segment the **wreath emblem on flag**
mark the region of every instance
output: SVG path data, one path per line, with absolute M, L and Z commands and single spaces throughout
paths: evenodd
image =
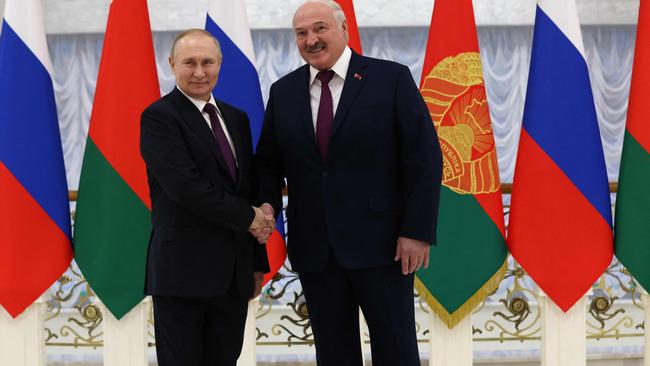
M 500 186 L 497 159 L 479 53 L 469 52 L 445 58 L 435 66 L 423 81 L 421 92 L 426 103 L 438 135 L 443 157 L 443 184 L 459 194 L 476 194 L 497 192 Z

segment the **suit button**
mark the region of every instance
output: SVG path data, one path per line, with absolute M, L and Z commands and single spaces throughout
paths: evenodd
M 323 171 L 322 173 L 322 177 L 327 177 L 328 176 L 328 172 L 327 171 Z

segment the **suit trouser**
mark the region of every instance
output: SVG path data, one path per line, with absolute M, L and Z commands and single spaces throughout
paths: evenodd
M 193 298 L 158 296 L 153 296 L 155 334 L 157 358 L 159 366 L 235 366 L 242 348 L 247 309 L 248 299 L 243 299 L 233 284 L 225 295 L 215 298 Z
M 315 340 L 317 362 L 318 366 L 358 366 L 362 365 L 359 323 L 359 307 L 361 307 L 369 329 L 373 366 L 420 366 L 415 326 L 413 292 L 413 274 L 404 276 L 398 263 L 386 267 L 348 270 L 340 266 L 331 253 L 327 267 L 321 272 L 299 272 L 300 278 L 307 303 L 307 307 Z

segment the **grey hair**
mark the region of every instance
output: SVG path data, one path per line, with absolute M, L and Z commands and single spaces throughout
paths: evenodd
M 182 31 L 176 35 L 175 39 L 173 40 L 170 52 L 170 58 L 173 59 L 177 43 L 182 39 L 189 35 L 194 34 L 201 34 L 210 38 L 213 40 L 217 48 L 218 59 L 220 63 L 223 58 L 219 41 L 212 34 L 207 31 L 203 29 L 193 28 Z
M 342 26 L 343 22 L 346 21 L 345 14 L 341 7 L 336 1 L 332 0 L 307 0 L 302 4 L 313 3 L 318 3 L 326 5 L 334 11 L 333 13 L 335 21 L 337 22 L 338 26 Z

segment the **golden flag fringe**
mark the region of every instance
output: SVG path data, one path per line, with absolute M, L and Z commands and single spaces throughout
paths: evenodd
M 491 278 L 487 281 L 466 301 L 453 313 L 449 313 L 436 299 L 429 291 L 416 275 L 414 286 L 420 295 L 425 301 L 431 310 L 445 323 L 449 329 L 453 329 L 457 325 L 467 316 L 471 314 L 477 306 L 481 304 L 485 299 L 497 290 L 505 275 L 508 265 L 507 257 L 500 268 L 493 274 Z

